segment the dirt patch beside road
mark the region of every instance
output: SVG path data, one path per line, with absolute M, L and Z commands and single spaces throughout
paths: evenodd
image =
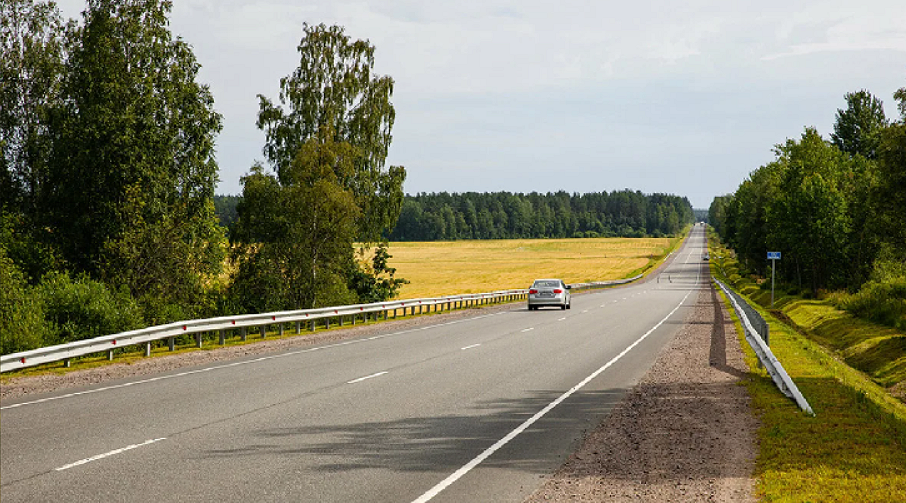
M 588 435 L 581 446 L 547 482 L 528 499 L 526 503 L 574 501 L 634 501 L 665 502 L 686 501 L 743 502 L 755 500 L 752 476 L 757 448 L 755 434 L 758 424 L 751 410 L 747 390 L 738 383 L 747 371 L 734 326 L 715 292 L 708 289 L 701 291 L 686 325 L 663 351 L 646 375 L 599 427 Z

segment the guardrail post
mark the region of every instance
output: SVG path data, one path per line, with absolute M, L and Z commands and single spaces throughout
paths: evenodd
M 284 323 L 281 323 L 277 326 L 279 326 L 279 336 L 284 336 Z
M 358 316 L 354 313 L 352 316 L 352 320 L 351 323 L 354 327 L 356 325 L 357 317 Z
M 171 352 L 175 350 L 175 337 L 172 337 L 168 338 L 168 348 Z
M 108 360 L 111 361 L 114 359 L 114 351 L 115 350 L 111 349 L 109 350 L 108 351 Z
M 383 318 L 385 322 L 388 318 L 388 310 L 384 309 L 386 310 L 383 310 Z
M 219 344 L 221 345 L 225 345 L 225 329 L 220 329 L 219 332 Z
M 260 334 L 262 338 L 266 338 L 266 325 L 262 325 L 260 328 Z
M 204 333 L 200 332 L 196 334 L 197 349 L 198 348 L 202 348 L 203 346 L 203 334 Z
M 146 344 L 145 342 L 145 357 L 150 357 L 151 355 L 151 342 L 147 342 Z
M 300 334 L 301 332 L 301 323 L 302 322 L 298 321 L 296 322 L 295 323 L 295 334 Z
M 309 329 L 311 332 L 315 332 L 316 330 L 316 324 L 315 320 L 311 320 L 313 321 L 310 321 L 310 325 Z
M 248 332 L 247 327 L 243 327 L 241 330 L 241 339 L 243 342 L 247 341 L 247 336 Z
M 329 329 L 330 327 L 330 318 L 328 317 L 326 318 L 325 319 L 325 329 Z
M 71 359 L 67 358 L 65 359 L 64 360 L 64 368 L 71 368 Z

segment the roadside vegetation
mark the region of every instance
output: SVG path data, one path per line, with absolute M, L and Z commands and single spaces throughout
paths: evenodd
M 199 66 L 190 44 L 169 31 L 170 0 L 88 1 L 80 20 L 64 20 L 54 2 L 11 0 L 0 4 L 0 269 L 0 353 L 8 353 L 155 324 L 220 314 L 309 307 L 390 298 L 402 283 L 388 267 L 385 241 L 400 213 L 405 168 L 385 165 L 395 113 L 391 100 L 393 79 L 375 73 L 374 47 L 366 41 L 351 39 L 340 26 L 306 26 L 298 48 L 299 64 L 281 83 L 278 102 L 259 95 L 258 127 L 264 132 L 266 165 L 256 164 L 242 180 L 243 193 L 230 202 L 235 213 L 229 240 L 214 211 L 231 205 L 213 202 L 218 172 L 214 146 L 222 121 L 208 86 L 197 81 Z M 353 243 L 372 252 L 368 261 L 358 260 Z
M 906 330 L 906 144 L 906 90 L 905 86 L 894 93 L 901 117 L 891 122 L 886 118 L 881 100 L 864 90 L 845 94 L 846 107 L 837 111 L 834 131 L 827 140 L 813 128 L 806 128 L 800 139 L 790 139 L 775 147 L 776 159 L 752 172 L 733 194 L 715 198 L 709 210 L 709 221 L 726 244 L 735 250 L 744 271 L 767 279 L 771 274 L 767 251 L 780 251 L 783 259 L 777 262 L 776 280 L 782 289 L 813 298 L 830 298 L 836 306 L 868 320 Z
M 791 324 L 790 311 L 801 321 L 826 317 L 828 308 L 838 312 L 833 316 L 855 326 L 865 322 L 824 303 L 816 310 L 813 303 L 785 293 L 776 299 L 775 310 L 765 309 L 765 289 L 750 278 L 740 276 L 738 263 L 730 250 L 721 247 L 717 239 L 711 236 L 712 273 L 731 282 L 769 322 L 771 349 L 808 400 L 816 415 L 811 417 L 802 412 L 794 402 L 781 394 L 744 340 L 742 328 L 730 307 L 751 372 L 745 381 L 761 423 L 758 434 L 759 450 L 755 473 L 760 498 L 766 501 L 906 501 L 906 405 L 891 396 L 890 376 L 862 372 L 841 361 L 839 344 L 859 346 L 844 337 L 835 339 L 839 347 L 825 344 L 829 341 L 808 327 Z M 800 316 L 799 310 L 811 313 L 809 318 Z M 770 291 L 768 286 L 766 305 L 770 306 Z M 804 308 L 798 302 L 809 302 Z

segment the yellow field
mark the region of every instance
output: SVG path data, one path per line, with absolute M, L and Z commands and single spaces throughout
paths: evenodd
M 390 266 L 397 269 L 397 276 L 412 282 L 401 289 L 400 298 L 419 298 L 453 294 L 486 292 L 508 288 L 527 288 L 535 278 L 560 278 L 569 283 L 621 279 L 636 273 L 664 255 L 674 240 L 667 238 L 588 238 L 580 239 L 469 240 L 449 242 L 396 242 L 390 244 Z

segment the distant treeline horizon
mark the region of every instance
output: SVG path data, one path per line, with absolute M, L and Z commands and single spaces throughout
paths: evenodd
M 542 193 L 480 192 L 451 193 L 447 192 L 408 194 L 404 197 L 401 213 L 396 225 L 387 237 L 391 241 L 431 241 L 473 239 L 626 237 L 668 236 L 678 234 L 685 226 L 694 222 L 696 215 L 688 198 L 666 194 L 644 194 L 640 191 L 625 190 L 611 192 L 571 193 L 564 191 Z M 238 196 L 215 196 L 215 210 L 223 226 L 229 229 L 235 220 Z

